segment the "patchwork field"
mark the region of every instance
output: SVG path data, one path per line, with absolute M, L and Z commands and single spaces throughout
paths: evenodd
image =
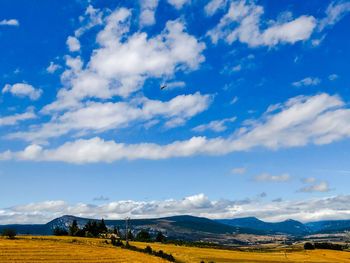
M 53 263 L 56 262 L 95 262 L 93 263 L 122 262 L 128 263 L 135 262 L 169 262 L 160 258 L 141 253 L 115 247 L 105 243 L 103 239 L 64 237 L 44 236 L 40 237 L 36 236 L 20 236 L 13 240 L 0 238 L 0 262 L 22 262 L 26 263 L 43 262 Z M 172 254 L 178 262 L 200 263 L 202 260 L 206 263 L 211 262 L 219 263 L 236 262 L 262 262 L 266 263 L 273 262 L 302 262 L 306 263 L 321 262 L 328 263 L 343 262 L 350 262 L 350 252 L 346 252 L 330 250 L 316 250 L 312 251 L 298 250 L 287 250 L 287 254 L 282 250 L 278 250 L 266 252 L 249 252 L 179 246 L 154 243 L 149 243 L 131 242 L 132 245 L 143 248 L 149 245 L 154 250 L 162 250 L 167 253 Z

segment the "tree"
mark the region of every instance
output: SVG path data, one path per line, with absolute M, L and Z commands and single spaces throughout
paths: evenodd
M 127 234 L 127 239 L 130 241 L 134 239 L 134 237 L 130 229 Z
M 118 237 L 122 237 L 119 227 L 115 227 L 114 225 L 113 233 L 117 235 Z
M 4 229 L 2 233 L 2 236 L 6 236 L 11 239 L 14 239 L 16 235 L 16 232 L 12 229 Z
M 98 227 L 99 233 L 106 233 L 108 230 L 106 226 L 103 217 L 101 221 L 98 225 Z
M 156 242 L 162 242 L 162 243 L 166 241 L 166 237 L 164 236 L 162 232 L 158 232 L 157 236 L 156 237 Z
M 78 233 L 80 229 L 79 228 L 77 222 L 77 220 L 73 220 L 72 224 L 69 228 L 69 235 L 72 236 L 77 236 Z
M 68 232 L 64 229 L 59 228 L 61 227 L 56 226 L 56 228 L 54 230 L 53 234 L 57 236 L 63 236 L 68 235 Z
M 310 242 L 306 242 L 304 245 L 304 249 L 307 250 L 314 250 L 315 248 L 315 246 Z
M 136 236 L 136 240 L 138 241 L 145 242 L 149 242 L 151 238 L 149 232 L 148 232 L 144 230 L 140 231 Z

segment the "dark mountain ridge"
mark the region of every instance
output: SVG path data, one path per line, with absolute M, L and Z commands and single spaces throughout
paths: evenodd
M 277 234 L 285 234 L 295 236 L 303 236 L 316 233 L 339 233 L 350 229 L 350 220 L 333 220 L 304 223 L 291 219 L 275 223 L 265 222 L 254 217 L 212 220 L 207 218 L 184 215 L 178 216 L 159 218 L 145 219 L 134 219 L 130 220 L 131 228 L 134 234 L 142 230 L 148 230 L 154 237 L 159 230 L 172 239 L 197 240 L 208 240 L 230 236 L 231 238 L 238 234 L 252 234 L 256 235 Z M 13 229 L 19 234 L 44 235 L 53 235 L 53 230 L 57 227 L 67 230 L 74 220 L 77 220 L 79 227 L 83 227 L 88 221 L 101 221 L 95 219 L 75 217 L 75 216 L 66 215 L 55 219 L 45 224 L 26 224 L 0 225 L 0 233 L 4 229 L 8 228 Z M 122 232 L 125 228 L 125 220 L 105 220 L 105 223 L 108 228 L 119 227 Z

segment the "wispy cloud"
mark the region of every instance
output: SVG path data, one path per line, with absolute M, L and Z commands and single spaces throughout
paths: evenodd
M 321 82 L 321 80 L 319 78 L 315 77 L 316 78 L 308 77 L 306 78 L 305 78 L 299 81 L 295 82 L 292 83 L 292 85 L 296 87 L 309 86 L 315 86 L 320 84 Z
M 0 26 L 19 26 L 19 24 L 18 20 L 14 19 L 8 19 L 10 20 L 3 19 L 5 20 L 0 21 Z
M 252 181 L 259 182 L 287 182 L 291 180 L 291 176 L 288 174 L 284 174 L 280 176 L 271 176 L 270 174 L 266 173 L 259 175 L 253 178 L 252 177 Z
M 235 168 L 231 170 L 231 174 L 238 174 L 242 175 L 246 173 L 247 169 L 244 167 L 240 168 Z
M 316 183 L 312 185 L 308 186 L 306 186 L 298 190 L 298 192 L 312 193 L 317 192 L 329 192 L 330 190 L 328 182 L 324 181 L 321 182 L 317 183 Z
M 226 123 L 234 122 L 236 119 L 236 117 L 231 117 L 233 118 L 227 118 L 220 120 L 211 121 L 211 122 L 207 124 L 203 124 L 196 127 L 191 130 L 198 132 L 202 132 L 207 130 L 211 130 L 217 132 L 221 132 L 226 130 L 227 128 Z

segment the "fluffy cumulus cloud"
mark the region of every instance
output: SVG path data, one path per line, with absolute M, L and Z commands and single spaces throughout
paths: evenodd
M 155 12 L 158 5 L 158 1 L 160 0 L 140 0 L 141 9 L 140 16 L 140 24 L 143 26 L 149 26 L 155 24 Z
M 164 30 L 158 35 L 150 38 L 145 32 L 137 32 L 129 34 L 130 27 L 131 11 L 127 9 L 121 8 L 115 11 L 104 19 L 105 23 L 104 29 L 99 32 L 97 36 L 97 43 L 99 46 L 93 53 L 87 65 L 83 68 L 84 64 L 80 57 L 66 57 L 67 70 L 62 74 L 62 82 L 67 86 L 59 91 L 57 97 L 57 101 L 46 107 L 46 111 L 59 110 L 76 106 L 81 99 L 88 98 L 107 99 L 115 96 L 128 97 L 134 92 L 142 88 L 144 81 L 148 78 L 171 78 L 176 71 L 183 70 L 189 71 L 197 69 L 204 60 L 202 53 L 206 45 L 198 41 L 195 37 L 188 34 L 184 23 L 178 20 L 167 22 Z
M 212 121 L 211 122 L 207 124 L 203 124 L 196 127 L 191 130 L 198 132 L 202 132 L 207 130 L 211 130 L 217 132 L 221 132 L 226 130 L 227 128 L 226 123 L 234 122 L 236 119 L 236 117 L 231 117 L 233 118 L 227 118 L 222 120 L 218 120 Z
M 15 96 L 24 97 L 28 96 L 31 100 L 35 100 L 39 99 L 42 93 L 42 90 L 40 89 L 36 89 L 31 85 L 24 83 L 18 83 L 13 85 L 7 84 L 5 86 L 2 90 L 2 93 L 6 93 L 8 92 Z
M 69 49 L 69 51 L 73 52 L 75 51 L 79 51 L 80 49 L 80 41 L 75 37 L 70 36 L 68 37 L 66 42 Z
M 350 196 L 347 195 L 308 199 L 300 201 L 296 200 L 290 201 L 276 200 L 272 202 L 262 202 L 261 198 L 265 197 L 266 193 L 262 193 L 251 199 L 249 198 L 242 200 L 226 200 L 212 201 L 205 194 L 200 194 L 186 197 L 181 200 L 175 200 L 173 199 L 162 201 L 139 202 L 130 200 L 126 201 L 115 201 L 99 205 L 80 203 L 72 205 L 64 201 L 48 201 L 16 206 L 0 210 L 0 224 L 19 223 L 45 223 L 59 216 L 68 214 L 82 217 L 112 219 L 122 219 L 128 216 L 132 218 L 149 218 L 170 216 L 187 214 L 215 219 L 244 217 L 255 216 L 262 220 L 273 222 L 285 220 L 290 218 L 304 222 L 323 220 L 340 219 L 348 219 L 350 214 L 350 210 L 348 205 L 350 201 Z
M 316 78 L 308 77 L 306 78 L 305 78 L 299 81 L 293 82 L 292 85 L 296 87 L 309 86 L 315 86 L 320 84 L 321 82 L 321 80 L 319 78 L 315 77 Z
M 269 21 L 268 25 L 264 27 L 264 23 L 261 18 L 264 13 L 264 7 L 257 5 L 252 1 L 241 0 L 239 1 L 231 1 L 228 11 L 221 19 L 218 25 L 207 33 L 213 43 L 217 43 L 221 39 L 230 44 L 236 41 L 247 44 L 251 47 L 266 46 L 270 47 L 279 44 L 284 44 L 288 43 L 293 44 L 296 42 L 309 39 L 317 24 L 316 19 L 312 16 L 308 16 L 304 15 L 294 19 L 289 12 L 281 19 L 277 21 Z M 223 1 L 212 1 L 206 8 L 207 14 L 214 14 L 217 9 L 223 4 Z
M 244 121 L 244 125 L 227 138 L 218 137 L 214 138 L 200 137 L 193 137 L 187 140 L 174 142 L 166 145 L 161 145 L 154 143 L 126 144 L 113 141 L 106 141 L 98 137 L 86 140 L 80 139 L 72 142 L 68 142 L 57 148 L 45 149 L 35 144 L 29 146 L 22 151 L 16 152 L 7 151 L 0 154 L 0 159 L 5 160 L 11 159 L 45 161 L 61 161 L 75 163 L 98 162 L 111 162 L 122 159 L 162 159 L 174 157 L 184 157 L 201 154 L 212 155 L 220 155 L 235 151 L 245 151 L 257 147 L 265 147 L 269 149 L 304 146 L 308 144 L 324 145 L 350 136 L 350 110 L 341 98 L 336 95 L 332 96 L 323 93 L 313 96 L 300 96 L 290 99 L 285 103 L 270 106 L 262 118 Z M 96 125 L 96 118 L 93 123 Z
M 280 176 L 271 176 L 270 174 L 266 173 L 259 175 L 253 178 L 252 180 L 258 182 L 287 182 L 291 180 L 291 176 L 288 174 L 283 174 Z
M 72 131 L 79 132 L 91 132 L 96 133 L 108 130 L 127 127 L 132 124 L 159 119 L 166 119 L 166 125 L 174 127 L 178 123 L 183 124 L 189 119 L 208 108 L 212 101 L 212 96 L 208 95 L 202 95 L 198 92 L 191 95 L 179 95 L 169 101 L 164 102 L 156 100 L 151 100 L 144 97 L 137 98 L 129 102 L 88 102 L 85 106 L 74 111 L 69 111 L 58 117 L 54 117 L 50 122 L 37 126 L 32 126 L 31 131 L 25 132 L 20 132 L 8 135 L 8 138 L 25 138 L 30 141 L 41 141 L 53 137 L 57 137 L 68 133 Z
M 14 19 L 8 19 L 10 20 L 5 19 L 1 21 L 0 22 L 0 27 L 1 25 L 12 26 L 19 26 L 19 24 L 18 20 Z
M 190 0 L 168 0 L 168 3 L 172 5 L 177 9 L 181 9 L 184 5 L 185 4 L 190 2 Z

